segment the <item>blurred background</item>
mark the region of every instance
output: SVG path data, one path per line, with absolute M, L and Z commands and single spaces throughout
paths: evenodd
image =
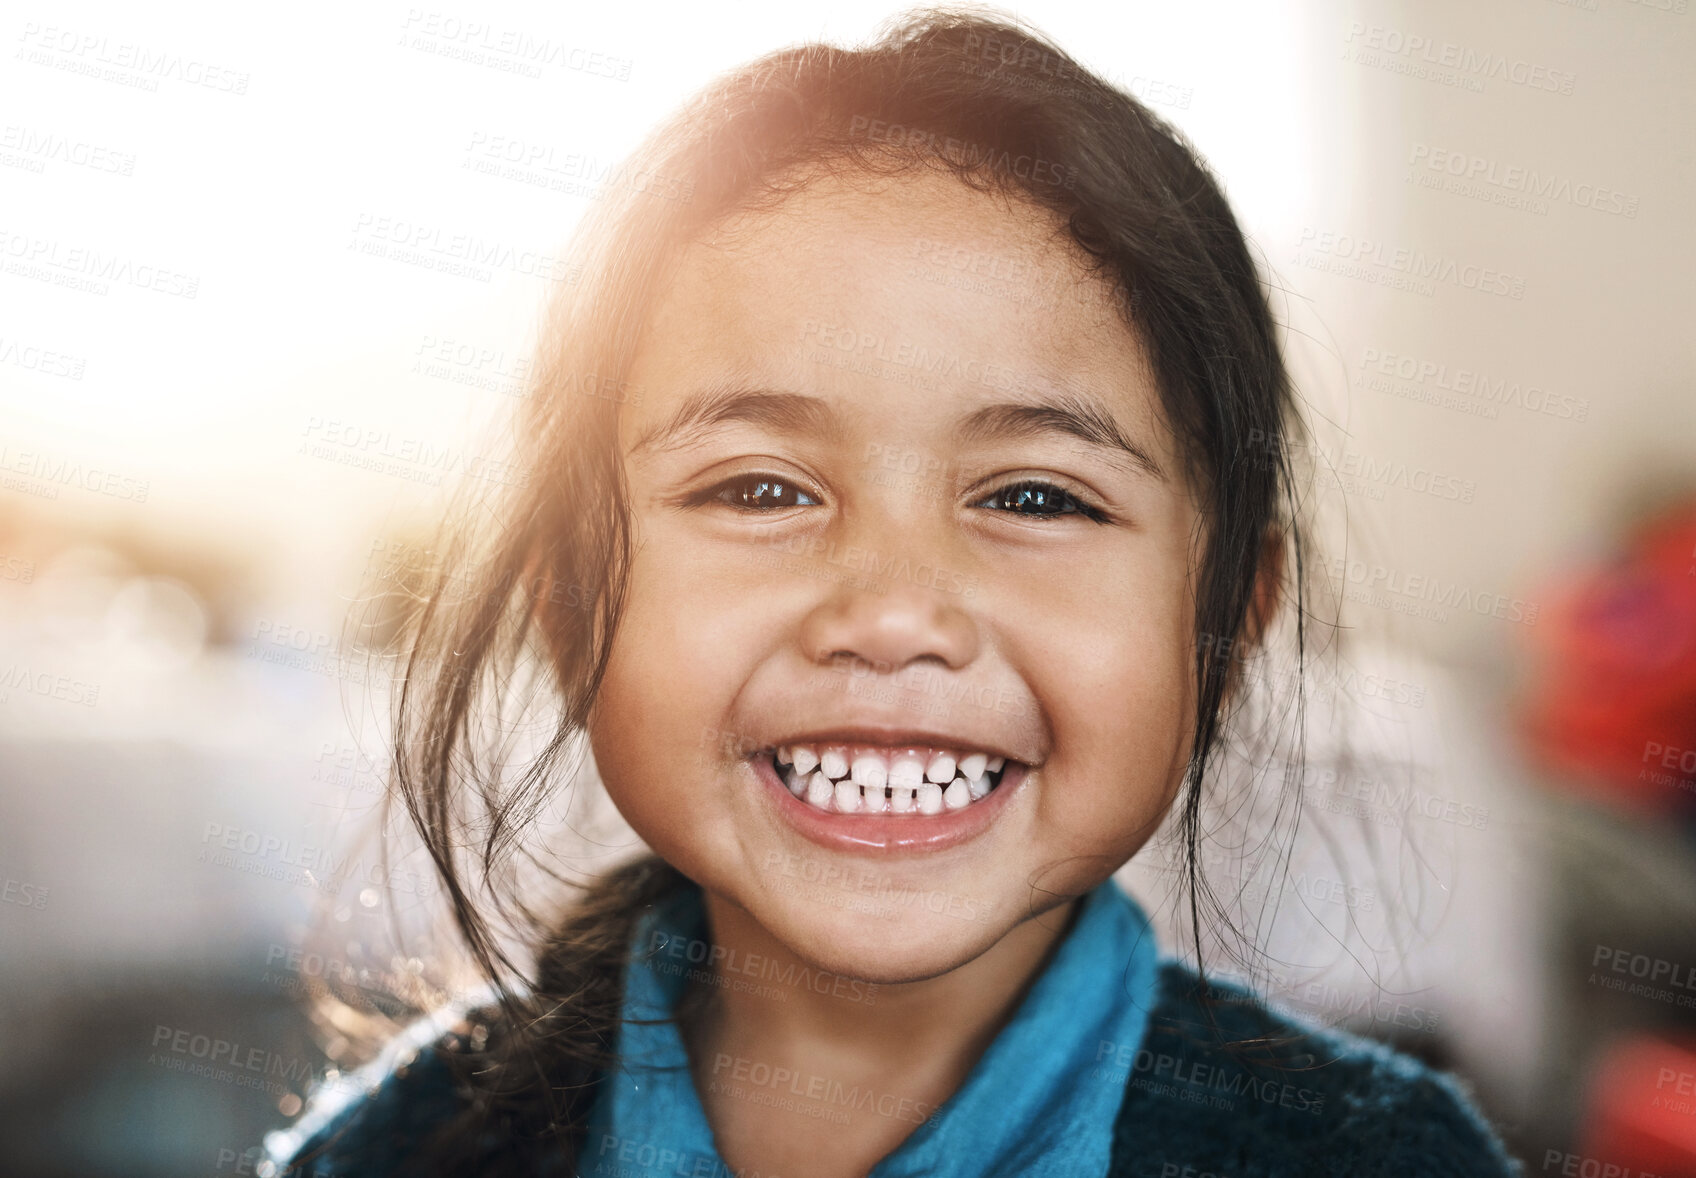
M 376 990 L 425 973 L 417 956 L 374 948 L 434 891 L 425 868 L 348 841 L 373 810 L 386 771 L 365 633 L 346 622 L 375 585 L 404 586 L 431 562 L 430 531 L 457 479 L 496 476 L 481 446 L 524 395 L 527 358 L 566 238 L 638 137 L 705 80 L 753 55 L 802 39 L 862 40 L 897 8 L 881 3 L 410 6 L 303 4 L 261 13 L 65 1 L 9 7 L 0 94 L 0 1032 L 0 1146 L 7 1174 L 252 1174 L 258 1144 L 333 1067 L 301 1003 L 356 964 Z M 1696 191 L 1696 19 L 1685 0 L 1117 3 L 1051 1 L 1013 9 L 1183 130 L 1216 170 L 1267 268 L 1339 513 L 1320 565 L 1342 605 L 1349 650 L 1322 684 L 1299 872 L 1270 943 L 1281 965 L 1268 980 L 1285 1009 L 1377 1035 L 1463 1076 L 1531 1173 L 1696 1174 L 1696 349 L 1692 211 Z M 1170 866 L 1151 851 L 1121 877 L 1156 909 Z M 462 234 L 507 264 L 443 266 Z M 544 64 L 502 46 L 549 43 Z M 326 918 L 336 932 L 328 954 L 310 936 Z

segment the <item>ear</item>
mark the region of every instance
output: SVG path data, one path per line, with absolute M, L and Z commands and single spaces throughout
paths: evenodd
M 1261 544 L 1252 594 L 1238 640 L 1232 645 L 1222 706 L 1231 704 L 1236 698 L 1245 669 L 1246 660 L 1260 648 L 1275 617 L 1282 597 L 1286 554 L 1285 533 L 1276 527 L 1269 529 Z
M 1285 533 L 1277 527 L 1271 527 L 1262 541 L 1253 594 L 1244 624 L 1242 645 L 1258 649 L 1277 613 L 1283 590 L 1286 553 Z

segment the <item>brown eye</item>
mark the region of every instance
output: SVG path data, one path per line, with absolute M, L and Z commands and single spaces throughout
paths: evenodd
M 1046 517 L 1065 515 L 1080 515 L 1098 522 L 1105 518 L 1103 514 L 1064 489 L 1049 483 L 1038 481 L 1021 481 L 1002 488 L 977 505 L 1027 516 Z
M 763 511 L 796 506 L 816 506 L 819 502 L 797 485 L 778 476 L 758 474 L 740 476 L 715 486 L 700 497 L 699 502 L 715 501 L 740 510 Z

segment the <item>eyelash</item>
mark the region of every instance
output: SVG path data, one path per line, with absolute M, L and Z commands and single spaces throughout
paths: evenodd
M 1072 492 L 1051 482 L 1037 479 L 1021 479 L 996 490 L 972 506 L 1024 493 L 1041 492 L 1044 499 L 1057 497 L 1072 504 L 1075 510 L 1051 512 L 1009 512 L 1026 518 L 1045 519 L 1069 515 L 1078 515 L 1096 522 L 1107 522 L 1107 515 Z M 758 513 L 768 509 L 724 502 L 725 492 L 757 485 L 793 491 L 796 495 L 812 499 L 812 495 L 781 476 L 758 473 L 750 473 L 729 479 L 694 495 L 688 501 L 688 506 L 698 506 L 717 501 L 734 510 Z M 781 507 L 818 505 L 816 499 L 810 504 L 785 504 Z

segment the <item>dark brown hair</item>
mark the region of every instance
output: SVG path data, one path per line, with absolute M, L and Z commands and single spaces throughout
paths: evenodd
M 947 169 L 968 185 L 1057 215 L 1099 279 L 1116 289 L 1123 322 L 1144 341 L 1204 519 L 1195 589 L 1197 693 L 1190 760 L 1175 819 L 1187 858 L 1188 911 L 1200 954 L 1203 903 L 1224 916 L 1196 871 L 1201 795 L 1229 713 L 1241 704 L 1232 652 L 1264 630 L 1256 580 L 1270 562 L 1282 583 L 1298 669 L 1303 658 L 1304 551 L 1291 458 L 1300 424 L 1262 279 L 1223 192 L 1181 134 L 1030 29 L 971 11 L 923 10 L 906 16 L 865 49 L 806 45 L 769 54 L 717 80 L 647 140 L 623 175 L 649 179 L 609 189 L 578 237 L 575 259 L 584 280 L 558 298 L 517 435 L 528 480 L 495 506 L 495 518 L 468 512 L 449 532 L 443 559 L 409 623 L 395 714 L 395 790 L 440 875 L 460 936 L 501 995 L 496 1031 L 460 1068 L 468 1109 L 424 1154 L 442 1171 L 464 1163 L 490 1128 L 512 1140 L 548 1138 L 574 1158 L 595 1075 L 611 1060 L 628 939 L 636 916 L 681 877 L 651 856 L 573 885 L 581 890 L 565 918 L 510 885 L 523 833 L 578 766 L 584 729 L 619 621 L 631 548 L 616 417 L 652 298 L 681 247 L 727 215 L 769 206 L 822 172 Z M 523 669 L 541 664 L 558 700 L 558 722 L 540 754 L 514 770 L 506 738 Z M 534 968 L 504 948 L 502 924 L 528 931 Z

